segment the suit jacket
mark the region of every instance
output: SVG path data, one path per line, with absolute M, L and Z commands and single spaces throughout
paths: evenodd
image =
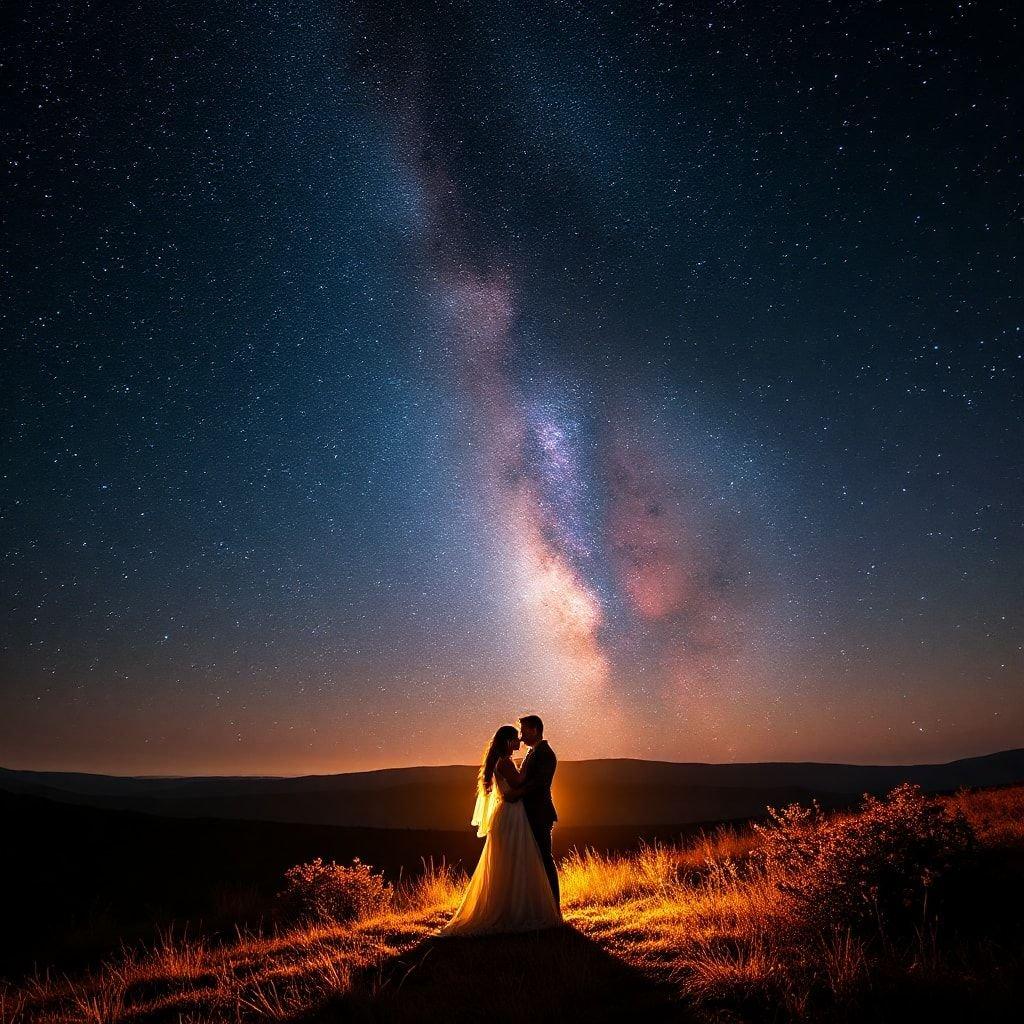
M 531 824 L 549 826 L 558 820 L 551 796 L 551 786 L 557 764 L 556 755 L 545 740 L 541 740 L 528 755 L 524 763 L 524 771 L 522 785 L 524 792 L 521 799 Z

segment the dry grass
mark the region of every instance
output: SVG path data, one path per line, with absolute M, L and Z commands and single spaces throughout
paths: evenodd
M 949 808 L 962 814 L 972 826 L 980 842 L 991 846 L 1024 847 L 1024 786 L 1015 786 L 995 789 L 977 790 L 964 790 L 943 800 Z
M 15 1024 L 113 1024 L 124 1021 L 227 1022 L 310 1019 L 421 1019 L 439 1014 L 447 1019 L 513 1019 L 524 985 L 544 992 L 551 1015 L 578 1020 L 585 1004 L 590 1021 L 621 1016 L 623 1006 L 644 1005 L 647 1018 L 685 1013 L 694 1019 L 720 1020 L 911 1019 L 907 1012 L 877 1013 L 890 998 L 920 1007 L 949 1001 L 950 991 L 966 999 L 1018 997 L 1024 944 L 977 932 L 955 937 L 939 913 L 925 914 L 913 932 L 895 938 L 884 929 L 808 926 L 778 870 L 760 854 L 764 841 L 752 830 L 718 829 L 685 846 L 648 845 L 628 856 L 576 850 L 560 864 L 565 914 L 574 932 L 453 944 L 425 942 L 457 905 L 466 876 L 431 862 L 397 886 L 387 905 L 346 924 L 318 923 L 263 933 L 239 933 L 229 942 L 161 932 L 151 947 L 129 950 L 89 972 L 72 977 L 40 975 L 0 989 L 0 1018 Z M 1024 787 L 956 794 L 943 800 L 948 813 L 961 813 L 974 827 L 982 851 L 1024 851 Z M 971 892 L 996 912 L 1004 892 Z M 494 969 L 505 961 L 519 969 Z

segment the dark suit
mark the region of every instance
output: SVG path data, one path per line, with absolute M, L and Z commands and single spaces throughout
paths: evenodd
M 522 800 L 531 829 L 536 839 L 541 856 L 556 902 L 560 900 L 558 877 L 552 854 L 552 829 L 557 817 L 551 796 L 551 786 L 557 764 L 557 758 L 545 739 L 541 740 L 525 758 L 522 771 Z

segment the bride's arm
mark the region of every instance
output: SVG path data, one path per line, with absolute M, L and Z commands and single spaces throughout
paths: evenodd
M 509 784 L 511 789 L 505 796 L 506 801 L 517 799 L 521 794 L 519 790 L 522 784 L 522 774 L 516 769 L 514 764 L 510 758 L 503 758 L 496 764 L 496 770 Z

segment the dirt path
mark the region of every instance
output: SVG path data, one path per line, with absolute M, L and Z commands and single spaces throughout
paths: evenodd
M 527 935 L 469 939 L 428 939 L 407 953 L 384 962 L 360 975 L 351 991 L 310 1018 L 321 1024 L 331 1021 L 359 1021 L 398 1024 L 436 1020 L 450 1024 L 517 1021 L 600 1024 L 615 1021 L 687 1021 L 692 1019 L 669 988 L 655 983 L 571 927 Z

